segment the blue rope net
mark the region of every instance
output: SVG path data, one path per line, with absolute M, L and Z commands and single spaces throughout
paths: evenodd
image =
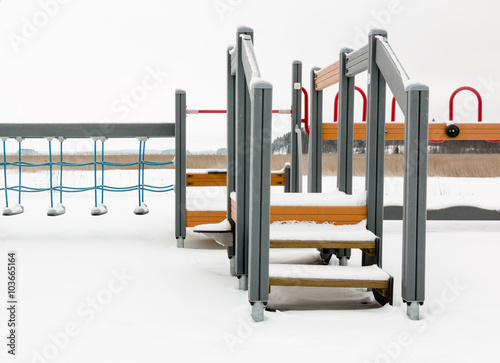
M 139 141 L 139 156 L 137 162 L 125 163 L 108 162 L 104 161 L 104 140 L 101 140 L 102 145 L 101 152 L 101 160 L 97 161 L 97 141 L 94 139 L 94 162 L 85 163 L 67 162 L 63 161 L 63 140 L 60 139 L 60 162 L 53 161 L 52 152 L 51 139 L 48 140 L 49 163 L 30 163 L 22 161 L 21 154 L 21 139 L 19 139 L 18 161 L 12 162 L 7 162 L 6 155 L 6 140 L 2 138 L 3 146 L 3 161 L 2 163 L 4 174 L 4 187 L 0 189 L 4 191 L 5 195 L 5 205 L 9 208 L 8 197 L 8 191 L 17 191 L 19 194 L 18 200 L 21 205 L 21 193 L 28 193 L 50 192 L 50 204 L 52 208 L 54 203 L 53 192 L 55 191 L 59 192 L 59 203 L 62 203 L 63 197 L 63 193 L 76 193 L 94 191 L 94 203 L 97 208 L 98 202 L 98 190 L 101 194 L 100 202 L 104 203 L 104 192 L 127 192 L 138 191 L 139 197 L 139 207 L 144 203 L 144 192 L 164 193 L 173 191 L 173 184 L 165 186 L 156 186 L 145 184 L 145 166 L 162 166 L 173 164 L 173 162 L 154 162 L 145 160 L 146 141 Z M 138 184 L 124 187 L 116 187 L 104 184 L 104 175 L 105 167 L 129 167 L 131 166 L 137 166 L 138 170 Z M 63 168 L 77 168 L 87 166 L 94 166 L 94 186 L 82 187 L 73 187 L 63 185 Z M 34 187 L 22 185 L 22 168 L 31 168 L 34 167 L 49 167 L 50 175 L 49 188 Z M 19 181 L 17 186 L 8 186 L 7 171 L 7 166 L 18 167 Z M 53 168 L 59 166 L 60 173 L 58 186 L 53 186 Z M 101 182 L 98 186 L 97 179 L 98 169 L 100 169 L 101 175 Z

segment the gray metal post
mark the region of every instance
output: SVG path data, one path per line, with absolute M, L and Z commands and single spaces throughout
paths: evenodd
M 418 303 L 423 304 L 425 297 L 425 254 L 426 232 L 426 193 L 427 169 L 428 121 L 428 113 L 429 91 L 428 87 L 423 85 L 412 85 L 407 88 L 407 106 L 405 122 L 405 161 L 404 184 L 403 219 L 403 258 L 402 281 L 402 299 L 408 303 L 408 316 L 414 320 L 418 320 Z
M 302 155 L 298 155 L 301 148 L 298 144 L 298 139 L 296 133 L 296 127 L 301 128 L 302 102 L 302 62 L 295 60 L 292 65 L 292 104 L 291 127 L 291 189 L 291 193 L 301 192 L 302 170 L 300 167 Z
M 251 163 L 250 184 L 251 194 L 249 208 L 249 239 L 250 243 L 249 254 L 249 300 L 252 305 L 252 316 L 255 321 L 264 321 L 264 307 L 267 303 L 269 292 L 269 240 L 270 218 L 271 162 L 271 151 L 272 93 L 272 87 L 270 83 L 261 81 L 252 85 L 252 97 L 251 156 Z
M 337 188 L 341 191 L 347 194 L 352 194 L 353 152 L 354 122 L 353 124 L 355 84 L 355 78 L 346 76 L 346 54 L 354 51 L 348 48 L 344 48 L 340 51 L 339 58 L 339 100 L 338 115 L 337 160 Z
M 322 125 L 323 91 L 315 91 L 315 72 L 320 70 L 321 68 L 317 67 L 313 67 L 311 71 L 310 104 L 310 129 L 308 153 L 308 193 L 321 193 L 322 189 L 322 142 L 323 136 Z
M 245 27 L 240 27 L 237 32 L 236 43 L 236 55 L 237 59 L 236 70 L 236 138 L 235 137 L 236 160 L 235 164 L 236 170 L 235 186 L 237 206 L 236 210 L 235 243 L 235 265 L 236 273 L 239 279 L 239 288 L 242 290 L 247 290 L 248 280 L 248 238 L 249 234 L 248 225 L 248 209 L 249 197 L 251 193 L 248 183 L 250 164 L 250 158 L 249 147 L 251 118 L 250 97 L 242 61 L 242 42 L 241 35 L 246 34 L 250 36 L 253 42 L 253 29 Z
M 372 30 L 369 35 L 368 78 L 368 101 L 367 124 L 366 149 L 366 175 L 367 207 L 368 211 L 367 220 L 367 228 L 380 238 L 380 247 L 379 251 L 382 251 L 383 221 L 384 172 L 385 121 L 385 110 L 386 82 L 376 62 L 376 36 L 379 35 L 387 36 L 387 32 L 380 30 Z M 382 268 L 382 256 L 380 252 L 378 255 L 373 257 L 363 254 L 362 265 L 367 265 L 376 264 Z
M 230 52 L 235 48 L 229 47 L 226 54 L 227 56 L 227 190 L 227 215 L 233 231 L 233 242 L 234 240 L 234 232 L 235 228 L 234 221 L 230 218 L 231 214 L 231 201 L 230 194 L 235 191 L 235 166 L 236 162 L 235 151 L 235 142 L 236 138 L 235 129 L 235 76 L 232 75 L 231 64 L 232 66 L 232 57 Z M 234 245 L 227 247 L 228 256 L 231 261 L 230 266 L 231 266 L 230 271 L 231 275 L 236 275 L 234 257 L 235 253 L 235 249 Z
M 186 234 L 186 92 L 182 90 L 177 90 L 175 96 L 175 166 L 175 206 L 176 210 L 175 221 L 175 232 L 177 240 L 177 247 L 182 248 L 184 247 L 184 241 Z
M 291 167 L 290 163 L 286 163 L 284 167 L 285 179 L 284 191 L 285 193 L 289 193 L 290 191 L 290 187 L 291 171 Z

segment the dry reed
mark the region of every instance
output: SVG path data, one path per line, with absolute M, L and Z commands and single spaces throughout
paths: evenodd
M 430 154 L 428 162 L 428 176 L 456 177 L 500 177 L 500 154 Z M 187 169 L 222 169 L 226 167 L 226 155 L 187 155 Z M 385 155 L 385 176 L 402 176 L 404 171 L 404 155 Z M 323 175 L 336 175 L 337 163 L 337 154 L 323 154 Z M 137 162 L 137 155 L 116 155 L 110 154 L 105 156 L 105 161 L 117 163 L 128 163 Z M 353 175 L 362 176 L 365 172 L 365 155 L 354 155 L 353 164 Z M 93 154 L 85 154 L 83 155 L 64 155 L 64 161 L 75 163 L 93 163 Z M 285 163 L 290 161 L 290 155 L 272 155 L 272 170 L 280 170 Z M 49 159 L 47 155 L 27 155 L 22 157 L 22 161 L 30 163 L 48 163 Z M 173 155 L 150 154 L 146 156 L 146 160 L 156 162 L 165 162 L 172 161 Z M 47 170 L 47 167 L 23 168 L 23 172 Z M 165 166 L 146 166 L 147 169 L 156 169 L 161 168 L 174 169 L 173 165 Z M 17 155 L 7 155 L 7 162 L 17 162 Z M 307 155 L 303 155 L 304 174 L 307 170 Z M 93 165 L 74 168 L 80 170 L 93 170 Z M 136 169 L 138 166 L 129 166 L 122 169 Z M 59 161 L 59 156 L 54 156 L 53 161 Z M 106 167 L 107 170 L 119 168 L 117 167 Z

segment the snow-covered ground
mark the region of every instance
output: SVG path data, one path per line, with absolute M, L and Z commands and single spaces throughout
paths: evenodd
M 237 281 L 230 274 L 225 250 L 214 242 L 189 231 L 184 249 L 177 249 L 174 234 L 174 194 L 146 194 L 149 215 L 135 216 L 132 211 L 137 202 L 137 193 L 105 194 L 108 214 L 94 218 L 90 214 L 94 194 L 64 195 L 67 214 L 57 217 L 47 217 L 48 193 L 23 196 L 25 214 L 0 219 L 0 285 L 6 290 L 7 251 L 17 251 L 19 275 L 18 355 L 14 358 L 7 354 L 4 340 L 0 354 L 2 362 L 69 362 L 73 363 L 184 362 L 200 361 L 215 362 L 303 362 L 326 361 L 351 362 L 497 362 L 500 318 L 495 304 L 500 298 L 500 293 L 494 280 L 500 271 L 496 261 L 500 248 L 500 222 L 428 222 L 426 302 L 422 309 L 422 321 L 410 322 L 400 299 L 401 269 L 401 221 L 386 221 L 384 229 L 384 269 L 395 277 L 395 306 L 378 307 L 369 294 L 358 289 L 272 288 L 269 305 L 277 312 L 266 312 L 266 321 L 258 324 L 252 322 L 246 293 L 237 289 Z M 458 179 L 436 178 L 429 181 L 430 201 L 442 194 L 458 193 L 474 203 L 497 198 L 500 179 Z M 304 261 L 319 263 L 315 250 L 272 250 L 272 260 L 291 263 Z M 137 181 L 134 171 L 110 172 L 106 180 L 110 185 L 133 184 Z M 146 182 L 156 185 L 168 185 L 173 179 L 173 170 L 147 172 Z M 67 185 L 92 185 L 92 172 L 76 172 L 64 177 Z M 402 183 L 397 177 L 386 180 L 386 198 L 396 200 Z M 47 182 L 44 173 L 25 174 L 26 186 L 37 179 L 40 186 Z M 0 315 L 1 337 L 7 338 L 7 311 L 3 306 Z M 334 178 L 324 178 L 325 189 L 334 188 Z M 359 264 L 359 252 L 353 251 L 352 264 Z M 359 189 L 363 182 L 355 178 L 355 189 Z

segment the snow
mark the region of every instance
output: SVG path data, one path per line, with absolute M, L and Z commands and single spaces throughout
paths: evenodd
M 63 214 L 66 212 L 64 204 L 58 203 L 53 207 L 48 207 L 47 211 L 47 215 L 50 216 L 58 216 Z
M 366 192 L 361 192 L 354 195 L 348 195 L 337 190 L 327 193 L 271 193 L 271 205 L 274 206 L 362 206 L 366 205 Z
M 275 278 L 284 278 L 331 279 L 357 280 L 384 281 L 388 281 L 390 276 L 384 271 L 375 265 L 369 266 L 332 266 L 310 265 L 282 264 L 270 264 L 269 269 L 269 276 Z
M 366 229 L 366 220 L 354 225 L 336 225 L 325 223 L 317 224 L 313 222 L 298 222 L 294 221 L 288 222 L 275 222 L 271 224 L 270 231 L 270 240 L 300 240 L 319 241 L 323 240 L 336 241 L 373 241 L 377 238 L 374 234 Z
M 369 292 L 359 289 L 296 287 L 272 287 L 269 304 L 277 313 L 265 312 L 265 323 L 252 323 L 247 292 L 239 291 L 237 279 L 230 275 L 226 250 L 213 241 L 188 229 L 184 249 L 177 249 L 174 234 L 174 194 L 145 193 L 150 213 L 144 216 L 135 216 L 132 211 L 137 202 L 137 192 L 104 194 L 109 213 L 97 218 L 90 215 L 89 210 L 94 201 L 92 192 L 64 196 L 66 213 L 56 218 L 46 217 L 45 212 L 49 199 L 48 193 L 23 196 L 24 214 L 0 218 L 0 271 L 6 271 L 7 251 L 15 250 L 19 257 L 19 351 L 16 357 L 7 356 L 4 347 L 0 353 L 2 362 L 32 362 L 36 352 L 41 353 L 72 321 L 79 330 L 50 362 L 85 363 L 89 362 L 124 363 L 169 361 L 250 362 L 264 359 L 270 362 L 314 362 L 334 359 L 343 362 L 496 362 L 499 317 L 495 304 L 500 298 L 494 279 L 500 272 L 497 256 L 500 252 L 500 222 L 454 222 L 430 221 L 427 226 L 426 301 L 421 311 L 423 321 L 411 322 L 406 316 L 406 307 L 401 301 L 402 226 L 400 221 L 385 221 L 384 226 L 384 270 L 394 277 L 395 306 L 379 307 Z M 500 178 L 441 178 L 430 182 L 430 198 L 456 193 L 480 202 L 497 198 Z M 316 250 L 272 249 L 271 263 L 321 265 L 321 260 Z M 146 181 L 153 185 L 168 185 L 174 180 L 173 170 L 152 170 L 146 172 Z M 137 183 L 137 173 L 133 171 L 108 172 L 106 178 L 110 185 Z M 93 183 L 93 172 L 69 172 L 64 176 L 69 185 L 81 186 Z M 401 178 L 386 178 L 385 197 L 397 200 Z M 47 183 L 47 173 L 25 173 L 26 185 Z M 360 251 L 352 250 L 351 267 L 360 266 Z M 334 189 L 335 179 L 327 176 L 322 182 L 325 189 Z M 6 330 L 7 311 L 0 309 L 0 322 Z M 471 242 L 482 252 L 470 255 Z M 354 189 L 360 190 L 360 178 L 355 178 Z M 6 286 L 6 273 L 0 275 L 1 285 Z M 338 262 L 334 257 L 328 267 L 337 267 Z M 331 353 L 325 352 L 324 345 L 332 349 Z M 13 200 L 16 193 L 8 193 Z
M 3 206 L 2 214 L 6 216 L 11 215 L 16 215 L 24 212 L 24 207 L 18 203 L 17 202 L 14 206 L 4 207 Z
M 224 232 L 231 231 L 232 229 L 230 224 L 228 220 L 225 218 L 222 222 L 214 224 L 207 224 L 199 225 L 193 228 L 193 231 L 196 232 L 210 231 L 211 232 Z

